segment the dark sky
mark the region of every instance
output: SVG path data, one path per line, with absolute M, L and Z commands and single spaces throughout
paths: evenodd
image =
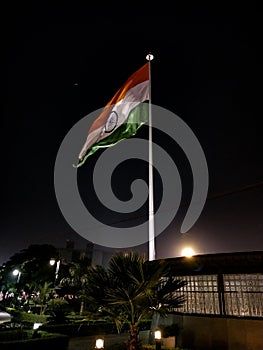
M 145 55 L 150 51 L 156 56 L 152 62 L 152 102 L 173 112 L 186 122 L 196 135 L 203 148 L 207 160 L 209 172 L 209 190 L 207 202 L 200 217 L 187 234 L 179 234 L 180 213 L 169 227 L 156 240 L 157 257 L 178 256 L 184 244 L 191 244 L 198 254 L 263 249 L 262 226 L 263 181 L 261 120 L 262 116 L 262 11 L 245 5 L 236 7 L 182 6 L 177 5 L 173 8 L 158 8 L 157 15 L 151 15 L 146 6 L 139 9 L 125 7 L 118 13 L 112 8 L 61 2 L 60 6 L 28 5 L 9 6 L 2 10 L 2 76 L 1 80 L 3 101 L 1 109 L 2 151 L 2 194 L 0 264 L 16 252 L 32 243 L 50 243 L 60 247 L 65 245 L 67 239 L 74 240 L 77 247 L 85 247 L 86 241 L 69 226 L 61 213 L 57 203 L 54 188 L 54 168 L 57 152 L 67 132 L 84 116 L 105 105 L 128 77 L 145 62 Z M 191 190 L 187 165 L 169 140 L 154 134 L 163 147 L 167 147 L 178 162 L 186 192 Z M 80 180 L 85 191 L 89 191 L 92 199 L 91 171 L 86 169 L 87 189 L 80 170 Z M 136 169 L 145 177 L 146 169 L 144 164 Z M 103 210 L 98 208 L 94 200 L 94 211 L 103 217 Z M 88 162 L 91 169 L 100 151 Z M 142 128 L 137 136 L 145 138 L 146 130 Z M 134 218 L 146 216 L 143 208 Z M 181 210 L 187 206 L 187 192 Z M 125 189 L 121 187 L 119 191 L 125 196 Z M 119 219 L 120 226 L 124 219 L 122 215 Z M 144 246 L 137 249 L 148 249 Z

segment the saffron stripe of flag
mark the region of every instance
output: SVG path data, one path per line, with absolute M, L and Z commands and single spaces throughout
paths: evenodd
M 83 146 L 79 154 L 79 162 L 76 167 L 83 165 L 87 158 L 99 149 L 112 146 L 120 141 L 135 135 L 137 131 L 148 119 L 148 103 L 142 103 L 149 100 L 149 63 L 146 63 L 139 69 L 132 74 L 107 104 L 98 118 L 96 118 L 89 129 L 86 141 Z

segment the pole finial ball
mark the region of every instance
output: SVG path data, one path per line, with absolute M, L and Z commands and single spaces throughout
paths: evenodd
M 153 55 L 149 53 L 148 55 L 147 53 L 146 59 L 149 61 L 153 60 L 154 56 Z

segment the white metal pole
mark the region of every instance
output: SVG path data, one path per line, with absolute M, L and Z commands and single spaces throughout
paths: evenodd
M 149 62 L 149 254 L 149 258 L 148 256 L 149 261 L 155 260 L 155 242 L 154 221 L 154 200 L 153 177 L 153 163 L 152 140 L 152 119 L 151 96 L 151 61 L 154 57 L 153 55 L 149 53 L 146 57 L 146 58 Z

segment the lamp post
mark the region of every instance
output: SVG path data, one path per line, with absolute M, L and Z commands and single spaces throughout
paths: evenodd
M 160 329 L 156 329 L 154 332 L 154 337 L 156 346 L 156 350 L 161 350 L 161 344 L 162 336 L 161 331 Z
M 17 276 L 17 280 L 16 283 L 19 283 L 21 275 L 21 271 L 17 269 L 14 269 L 16 270 L 12 270 L 14 271 L 12 272 L 14 276 Z
M 58 260 L 57 260 L 53 258 L 51 258 L 49 263 L 50 263 L 51 266 L 54 266 L 56 263 L 55 275 L 54 286 L 55 288 L 56 284 L 58 276 L 60 266 L 60 262 L 62 261 Z

